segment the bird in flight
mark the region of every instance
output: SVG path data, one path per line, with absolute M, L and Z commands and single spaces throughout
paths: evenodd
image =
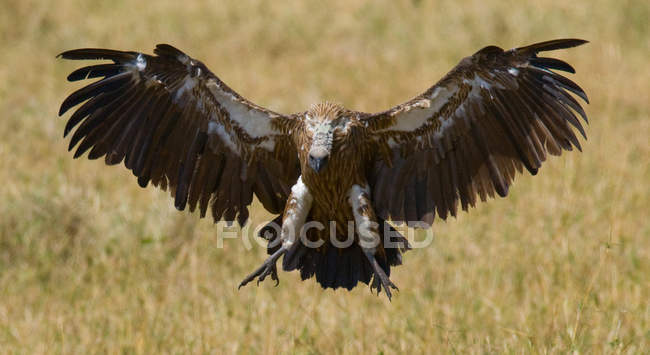
M 276 263 L 282 257 L 283 270 L 299 270 L 303 280 L 315 277 L 323 288 L 353 288 L 361 281 L 391 298 L 391 289 L 397 289 L 389 277 L 392 266 L 400 265 L 409 243 L 388 221 L 429 228 L 437 215 L 442 220 L 494 195 L 505 196 L 517 172 L 536 174 L 548 155 L 560 155 L 563 150 L 581 149 L 576 132 L 587 138 L 578 116 L 588 120 L 576 97 L 588 102 L 585 92 L 576 84 L 556 71 L 575 72 L 572 66 L 561 60 L 538 55 L 543 52 L 574 47 L 587 42 L 579 39 L 559 39 L 507 50 L 491 45 L 466 58 L 428 90 L 409 101 L 379 113 L 357 112 L 332 103 L 319 103 L 300 113 L 280 114 L 259 106 L 236 93 L 200 62 L 168 44 L 157 45 L 153 55 L 131 51 L 89 48 L 61 52 L 60 58 L 75 60 L 102 60 L 106 62 L 78 68 L 67 77 L 68 81 L 102 78 L 68 95 L 61 105 L 59 116 L 78 106 L 65 125 L 64 137 L 74 130 L 69 145 L 76 158 L 87 152 L 89 160 L 103 157 L 109 166 L 123 162 L 143 188 L 150 184 L 171 192 L 177 209 L 198 210 L 202 218 L 209 212 L 214 221 L 236 221 L 243 226 L 249 218 L 248 208 L 255 195 L 266 210 L 279 216 L 259 230 L 259 236 L 268 240 L 268 258 L 239 285 L 269 277 L 278 282 Z

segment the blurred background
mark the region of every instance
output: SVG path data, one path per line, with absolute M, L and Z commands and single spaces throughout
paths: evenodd
M 0 348 L 2 353 L 146 353 L 169 352 L 313 353 L 472 352 L 527 352 L 642 353 L 650 350 L 650 187 L 650 96 L 650 3 L 642 0 L 549 1 L 524 3 L 513 0 L 367 1 L 347 0 L 280 3 L 256 1 L 33 1 L 2 0 L 0 4 L 0 311 Z M 249 251 L 237 240 L 225 240 L 223 249 L 216 248 L 217 229 L 211 220 L 176 211 L 167 193 L 154 189 L 140 189 L 126 168 L 104 166 L 103 161 L 73 160 L 62 134 L 65 120 L 57 117 L 58 105 L 78 85 L 65 82 L 66 75 L 81 64 L 54 59 L 61 51 L 82 47 L 103 47 L 151 52 L 156 43 L 170 43 L 204 62 L 231 87 L 258 104 L 286 113 L 302 111 L 315 102 L 332 99 L 354 110 L 379 111 L 417 95 L 438 80 L 462 58 L 489 44 L 508 48 L 561 37 L 590 39 L 591 44 L 551 54 L 572 63 L 579 73 L 570 77 L 589 94 L 587 138 L 582 152 L 551 158 L 535 177 L 519 175 L 507 199 L 492 200 L 434 227 L 435 241 L 430 247 L 409 252 L 391 277 L 401 290 L 390 303 L 361 286 L 351 292 L 323 290 L 312 280 L 301 282 L 298 273 L 281 273 L 279 288 L 269 281 L 237 291 L 238 282 L 263 260 L 266 250 L 256 245 Z M 271 217 L 257 204 L 251 210 L 254 223 Z

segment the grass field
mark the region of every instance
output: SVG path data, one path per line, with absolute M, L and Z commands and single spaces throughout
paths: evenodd
M 650 353 L 650 64 L 650 3 L 642 0 L 546 1 L 528 5 L 513 0 L 429 1 L 351 1 L 274 3 L 253 1 L 223 2 L 32 1 L 4 0 L 0 6 L 0 240 L 0 353 L 270 353 L 388 353 L 407 351 L 430 353 Z M 151 51 L 156 43 L 169 42 L 203 61 L 229 85 L 255 102 L 281 112 L 302 111 L 312 103 L 329 98 L 357 110 L 378 111 L 408 99 L 429 87 L 462 58 L 489 44 L 510 47 L 561 37 L 586 38 L 591 44 L 555 54 L 573 64 L 579 72 L 572 78 L 586 90 L 592 103 L 586 109 L 590 119 L 583 154 L 571 153 L 548 161 L 537 176 L 519 176 L 507 199 L 492 200 L 465 214 L 434 226 L 435 242 L 430 247 L 409 252 L 391 279 L 401 288 L 391 303 L 361 286 L 352 291 L 324 291 L 312 280 L 302 283 L 296 273 L 282 273 L 280 287 L 274 288 L 271 282 L 236 290 L 240 280 L 263 260 L 266 251 L 254 243 L 252 251 L 236 240 L 225 240 L 223 249 L 216 248 L 217 229 L 211 221 L 176 211 L 166 192 L 139 188 L 127 169 L 104 166 L 102 161 L 73 160 L 62 135 L 64 120 L 56 117 L 59 103 L 77 86 L 63 80 L 77 64 L 54 59 L 63 50 L 88 46 Z M 270 218 L 258 204 L 252 210 L 253 222 Z

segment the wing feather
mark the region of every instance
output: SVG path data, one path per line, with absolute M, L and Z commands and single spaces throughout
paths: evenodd
M 577 84 L 552 70 L 574 73 L 575 69 L 570 64 L 558 59 L 538 56 L 539 52 L 575 47 L 587 42 L 579 39 L 563 39 L 544 42 L 506 51 L 494 46 L 489 46 L 464 59 L 438 83 L 414 99 L 383 112 L 362 115 L 362 121 L 372 131 L 369 136 L 378 152 L 391 152 L 379 154 L 371 178 L 376 212 L 380 218 L 411 222 L 432 222 L 434 213 L 444 219 L 449 215 L 455 216 L 459 202 L 463 211 L 475 205 L 477 196 L 483 201 L 495 194 L 506 196 L 517 171 L 522 171 L 522 166 L 535 175 L 549 153 L 558 156 L 562 150 L 582 149 L 574 130 L 587 137 L 580 118 L 587 124 L 587 114 L 571 93 L 588 103 L 587 95 Z
M 71 50 L 60 54 L 60 58 L 76 60 L 108 60 L 113 62 L 86 66 L 72 72 L 68 77 L 69 82 L 99 77 L 100 79 L 75 91 L 62 102 L 59 115 L 63 115 L 73 107 L 80 105 L 69 118 L 64 130 L 64 137 L 73 131 L 68 150 L 75 149 L 75 158 L 87 152 L 90 159 L 105 157 L 106 164 L 117 164 L 123 161 L 138 179 L 139 185 L 145 187 L 149 182 L 163 189 L 169 189 L 179 210 L 188 207 L 193 212 L 198 206 L 203 217 L 211 206 L 213 218 L 217 221 L 223 218 L 244 224 L 248 217 L 248 207 L 255 192 L 269 212 L 280 213 L 288 195 L 289 187 L 300 173 L 294 143 L 284 132 L 291 131 L 300 122 L 291 116 L 280 115 L 249 102 L 227 86 L 203 64 L 170 45 L 162 44 L 157 46 L 152 55 L 135 52 L 92 48 Z M 266 174 L 255 174 L 263 170 Z

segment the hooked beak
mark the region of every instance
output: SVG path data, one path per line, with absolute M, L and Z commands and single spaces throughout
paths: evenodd
M 319 173 L 327 163 L 328 161 L 328 156 L 326 155 L 319 157 L 310 154 L 308 160 L 309 165 L 315 172 Z
M 333 135 L 333 128 L 330 122 L 326 123 L 323 123 L 317 126 L 315 130 L 314 136 L 308 158 L 308 163 L 313 170 L 318 174 L 327 164 L 332 147 Z

